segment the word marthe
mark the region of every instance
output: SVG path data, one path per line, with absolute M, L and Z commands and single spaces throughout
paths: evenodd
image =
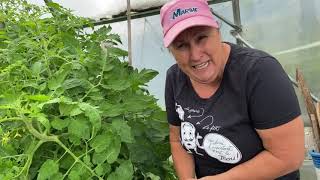
M 194 8 L 183 9 L 179 9 L 181 8 L 177 9 L 175 10 L 177 11 L 173 12 L 173 16 L 172 18 L 173 20 L 178 17 L 182 15 L 190 13 L 194 13 L 198 11 L 198 8 L 196 7 L 192 7 Z

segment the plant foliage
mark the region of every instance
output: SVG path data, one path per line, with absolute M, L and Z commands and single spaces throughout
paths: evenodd
M 145 89 L 146 83 L 156 76 L 157 72 L 146 69 L 138 71 L 119 59 L 128 53 L 116 46 L 121 42 L 118 35 L 111 33 L 111 27 L 105 27 L 95 30 L 88 20 L 72 15 L 69 11 L 54 3 L 49 3 L 45 8 L 29 4 L 24 0 L 1 0 L 0 5 L 0 143 L 0 179 L 4 180 L 8 179 L 58 179 L 106 179 L 110 180 L 143 179 L 175 179 L 171 164 L 167 161 L 170 154 L 168 139 L 168 128 L 165 119 L 165 113 L 157 106 L 155 98 Z M 83 26 L 89 24 L 90 28 L 84 30 Z M 93 32 L 87 34 L 88 29 Z

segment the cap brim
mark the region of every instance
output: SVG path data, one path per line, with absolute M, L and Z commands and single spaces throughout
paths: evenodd
M 208 26 L 212 27 L 217 28 L 219 27 L 217 23 L 214 19 L 204 16 L 194 16 L 196 17 L 191 17 L 181 21 L 175 24 L 165 35 L 163 41 L 164 39 L 164 46 L 167 47 L 171 44 L 174 39 L 183 31 L 188 28 L 196 26 Z

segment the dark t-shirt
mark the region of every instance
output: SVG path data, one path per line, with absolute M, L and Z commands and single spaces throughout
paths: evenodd
M 169 68 L 167 72 L 165 94 L 167 117 L 170 124 L 176 126 L 180 126 L 181 130 L 180 136 L 183 147 L 194 156 L 196 176 L 199 178 L 210 175 L 222 173 L 240 164 L 249 160 L 265 149 L 255 129 L 266 129 L 275 127 L 286 123 L 300 115 L 300 108 L 294 90 L 288 77 L 279 63 L 276 59 L 264 52 L 258 50 L 247 48 L 232 44 L 228 44 L 232 47 L 224 72 L 222 81 L 217 91 L 210 98 L 206 99 L 201 98 L 194 90 L 189 78 L 180 69 L 176 64 Z M 298 179 L 298 170 L 285 176 L 277 179 L 286 180 Z

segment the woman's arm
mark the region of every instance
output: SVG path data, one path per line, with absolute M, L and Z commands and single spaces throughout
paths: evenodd
M 265 150 L 260 153 L 252 159 L 235 167 L 228 171 L 224 173 L 214 176 L 208 176 L 201 179 L 206 180 L 246 180 L 250 179 L 259 180 L 272 180 L 287 174 L 296 170 L 300 167 L 303 162 L 304 158 L 304 133 L 303 122 L 301 116 L 300 116 L 287 123 L 277 127 L 269 129 L 263 130 L 257 130 L 258 133 L 263 142 Z
M 180 142 L 180 126 L 176 126 L 170 125 L 170 139 L 171 151 L 176 172 L 179 178 L 179 180 L 183 180 L 190 179 L 195 177 L 194 162 L 192 155 L 186 152 L 184 148 L 182 146 Z

